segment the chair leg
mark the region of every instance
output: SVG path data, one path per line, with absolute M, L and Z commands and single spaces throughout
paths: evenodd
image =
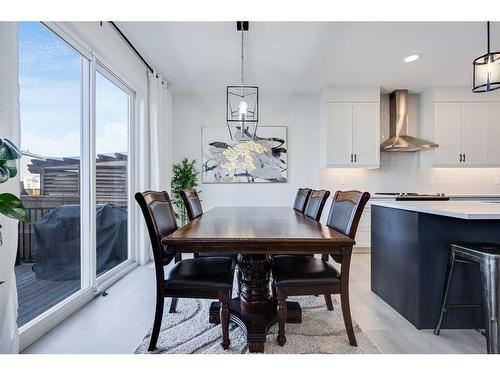
M 341 293 L 341 303 L 344 321 L 349 341 L 349 342 L 351 346 L 357 346 L 357 344 L 356 340 L 352 323 L 351 312 L 350 314 L 349 296 L 347 292 L 347 295 Z
M 223 349 L 227 350 L 230 346 L 229 331 L 229 310 L 228 303 L 230 296 L 225 295 L 220 298 L 221 307 L 220 310 L 220 319 L 222 331 L 222 341 L 221 346 L 222 344 Z
M 350 309 L 349 294 L 349 275 L 350 259 L 351 255 L 350 253 L 342 255 L 341 270 L 341 292 L 340 294 L 343 317 L 349 341 L 351 346 L 357 346 L 357 344 L 354 332 L 351 315 Z
M 328 310 L 333 311 L 334 309 L 332 299 L 330 294 L 325 294 L 324 297 L 326 305 Z
M 277 292 L 278 306 L 277 312 L 278 320 L 278 334 L 277 341 L 280 346 L 284 346 L 286 342 L 285 330 L 285 326 L 287 313 L 286 296 L 278 290 Z
M 174 297 L 173 297 L 171 301 L 170 307 L 169 309 L 169 313 L 176 313 L 176 309 L 178 301 L 178 298 Z
M 455 254 L 453 250 L 450 250 L 450 254 L 448 264 L 445 280 L 442 302 L 441 306 L 441 310 L 437 325 L 434 331 L 434 335 L 439 335 L 442 323 L 443 317 L 447 310 L 447 305 L 448 295 L 451 284 L 452 277 L 455 260 Z
M 241 272 L 238 266 L 237 266 L 236 271 L 236 275 L 238 290 L 237 292 L 238 294 L 239 297 L 241 293 Z
M 149 347 L 147 351 L 153 351 L 155 350 L 160 331 L 162 321 L 164 306 L 164 297 L 163 293 L 157 293 L 157 297 L 154 322 L 153 327 L 151 334 Z

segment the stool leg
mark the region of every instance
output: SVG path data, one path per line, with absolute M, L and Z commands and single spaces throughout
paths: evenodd
M 449 290 L 451 283 L 455 259 L 455 253 L 452 248 L 450 251 L 449 261 L 445 278 L 445 284 L 444 286 L 442 302 L 440 316 L 435 330 L 434 331 L 434 335 L 439 335 L 443 318 L 445 313 L 447 309 L 447 302 Z
M 496 354 L 500 353 L 500 344 L 499 340 L 500 334 L 500 328 L 498 322 L 500 318 L 499 310 L 498 273 L 498 264 L 496 259 L 486 259 L 481 262 L 480 266 L 482 283 L 483 299 L 483 304 L 485 319 L 485 326 L 487 346 L 487 354 Z

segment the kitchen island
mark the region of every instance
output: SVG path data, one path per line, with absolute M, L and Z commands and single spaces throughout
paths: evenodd
M 380 201 L 371 201 L 371 289 L 375 293 L 419 329 L 434 329 L 439 316 L 450 244 L 460 242 L 491 242 L 500 243 L 500 202 L 459 201 Z M 481 304 L 481 284 L 479 269 L 476 265 L 460 264 L 455 269 L 448 302 L 455 304 Z M 482 308 L 472 308 L 454 309 L 452 314 L 447 314 L 443 322 L 442 328 L 484 328 L 484 317 Z

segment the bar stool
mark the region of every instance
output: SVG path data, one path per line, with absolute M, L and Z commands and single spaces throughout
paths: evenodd
M 476 307 L 480 305 L 455 305 L 447 303 L 449 289 L 451 284 L 453 270 L 455 262 L 470 263 L 474 263 L 479 265 L 480 269 L 482 288 L 482 296 L 485 321 L 485 333 L 487 344 L 487 350 L 488 354 L 496 354 L 500 353 L 500 329 L 499 325 L 500 315 L 499 306 L 500 290 L 499 268 L 500 258 L 500 245 L 489 243 L 469 243 L 465 244 L 451 244 L 450 257 L 445 282 L 441 311 L 438 323 L 434 333 L 439 335 L 444 314 L 448 309 L 456 307 Z

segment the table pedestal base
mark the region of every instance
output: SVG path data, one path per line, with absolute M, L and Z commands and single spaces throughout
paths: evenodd
M 277 302 L 271 299 L 268 304 L 261 306 L 257 309 L 252 308 L 250 311 L 247 311 L 239 298 L 233 298 L 229 304 L 230 320 L 239 326 L 245 331 L 247 338 L 247 344 L 250 352 L 263 352 L 265 344 L 267 332 L 271 326 L 277 322 Z M 287 323 L 301 323 L 302 319 L 302 313 L 301 308 L 298 302 L 291 302 L 287 301 Z M 220 306 L 219 302 L 212 302 L 210 307 L 209 320 L 211 323 L 220 324 Z

